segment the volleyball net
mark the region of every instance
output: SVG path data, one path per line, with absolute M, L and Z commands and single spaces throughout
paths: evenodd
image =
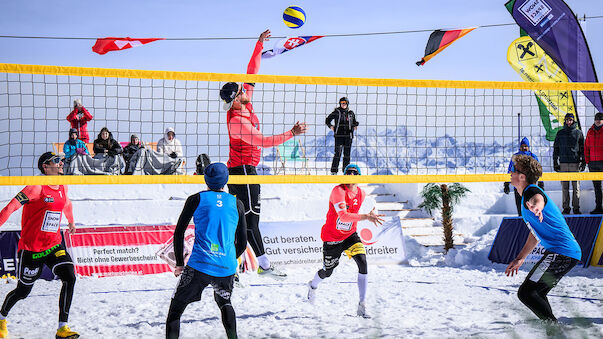
M 0 64 L 0 174 L 3 185 L 57 182 L 74 184 L 157 183 L 203 183 L 202 176 L 194 176 L 198 154 L 208 154 L 212 162 L 227 162 L 229 157 L 229 132 L 218 90 L 228 81 L 254 83 L 253 107 L 260 120 L 260 131 L 266 136 L 280 134 L 291 129 L 297 121 L 307 123 L 308 131 L 278 147 L 264 148 L 259 165 L 257 178 L 232 178 L 234 183 L 339 183 L 348 180 L 340 176 L 330 176 L 335 147 L 335 138 L 325 119 L 337 107 L 341 97 L 347 97 L 359 124 L 353 133 L 350 161 L 359 165 L 364 178 L 354 178 L 363 182 L 423 182 L 508 181 L 507 171 L 511 157 L 519 149 L 520 139 L 529 138 L 530 150 L 539 157 L 547 180 L 573 179 L 578 180 L 602 179 L 601 175 L 594 173 L 553 173 L 552 155 L 554 135 L 563 123 L 563 117 L 552 113 L 544 114 L 534 93 L 548 99 L 545 105 L 567 108 L 569 98 L 578 97 L 581 90 L 602 91 L 603 83 L 543 83 L 415 80 L 314 77 L 150 71 L 5 64 Z M 69 138 L 70 123 L 66 119 L 78 98 L 94 118 L 87 123 L 91 144 L 103 127 L 107 127 L 116 140 L 125 145 L 133 133 L 150 146 L 163 137 L 167 128 L 172 128 L 183 147 L 182 175 L 131 176 L 127 175 L 38 177 L 37 158 L 46 151 L 62 152 L 62 146 Z M 592 124 L 596 109 L 585 100 L 575 100 L 575 110 L 584 135 Z

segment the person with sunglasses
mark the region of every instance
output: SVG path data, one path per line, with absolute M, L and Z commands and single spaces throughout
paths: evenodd
M 262 149 L 279 145 L 297 135 L 305 133 L 307 128 L 305 123 L 296 122 L 290 130 L 278 135 L 264 136 L 260 131 L 260 122 L 254 111 L 251 103 L 254 87 L 251 83 L 238 84 L 234 82 L 228 82 L 220 89 L 220 96 L 224 103 L 224 108 L 227 112 L 227 123 L 229 135 L 229 159 L 227 164 L 230 175 L 257 175 L 256 166 L 260 163 Z M 259 227 L 260 213 L 260 184 L 228 184 L 229 193 L 233 194 L 244 203 L 245 213 L 248 229 L 248 241 L 258 259 L 258 274 L 271 276 L 276 279 L 284 279 L 287 275 L 274 267 L 266 255 Z M 265 30 L 260 36 L 257 42 L 247 69 L 247 74 L 256 74 L 259 70 L 263 42 L 270 37 L 270 30 Z
M 323 242 L 323 268 L 316 272 L 314 277 L 308 284 L 308 291 L 307 298 L 309 302 L 314 303 L 316 290 L 320 282 L 330 276 L 338 265 L 340 256 L 344 253 L 355 261 L 358 267 L 357 283 L 359 292 L 359 302 L 356 315 L 368 318 L 365 305 L 366 290 L 368 285 L 366 251 L 356 230 L 358 221 L 368 220 L 377 226 L 383 224 L 382 214 L 375 214 L 375 207 L 367 214 L 358 214 L 365 197 L 365 192 L 355 184 L 340 184 L 332 190 L 329 200 L 329 208 L 327 214 L 326 221 L 321 230 L 321 238 Z M 344 170 L 344 175 L 361 175 L 360 168 L 355 164 L 349 164 Z
M 542 257 L 533 267 L 518 290 L 518 298 L 539 318 L 548 322 L 557 322 L 547 298 L 548 292 L 581 260 L 582 254 L 581 249 L 560 210 L 545 192 L 535 184 L 542 175 L 542 167 L 535 159 L 526 155 L 514 155 L 513 160 L 515 169 L 511 174 L 511 183 L 520 193 L 522 197 L 522 217 L 530 232 L 523 247 L 515 259 L 509 263 L 505 271 L 506 276 L 512 276 L 517 273 L 527 257 L 533 250 L 539 242 L 545 251 Z
M 565 115 L 563 128 L 558 131 L 555 138 L 553 146 L 553 164 L 555 172 L 579 172 L 584 171 L 586 166 L 584 148 L 584 136 L 579 126 L 575 121 L 574 114 L 569 113 Z M 574 214 L 582 214 L 580 210 L 580 181 L 571 181 L 572 185 L 572 196 L 571 203 Z M 571 210 L 570 207 L 569 181 L 562 181 L 562 200 L 563 214 L 569 214 Z
M 23 206 L 23 211 L 21 219 L 21 235 L 18 245 L 18 251 L 19 261 L 17 271 L 18 282 L 16 288 L 8 293 L 0 309 L 0 338 L 7 338 L 8 334 L 6 317 L 11 309 L 18 301 L 26 298 L 31 291 L 35 282 L 42 275 L 42 266 L 45 265 L 62 280 L 62 287 L 59 298 L 59 320 L 56 338 L 78 338 L 79 334 L 69 328 L 67 323 L 76 280 L 73 262 L 69 254 L 62 243 L 60 228 L 62 213 L 67 218 L 69 231 L 72 235 L 76 231 L 71 202 L 67 195 L 67 186 L 61 185 L 31 185 L 24 188 L 16 195 L 0 213 L 0 226 L 4 224 L 11 214 Z M 38 158 L 38 169 L 45 175 L 54 176 L 63 174 L 63 158 L 52 152 L 46 152 Z

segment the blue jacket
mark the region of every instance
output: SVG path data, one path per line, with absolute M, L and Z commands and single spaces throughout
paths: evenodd
M 530 151 L 519 151 L 515 153 L 514 154 L 514 155 L 518 155 L 520 154 L 527 155 L 532 157 L 537 161 L 539 162 L 539 160 L 537 156 L 533 153 Z M 515 170 L 513 162 L 511 158 L 508 168 L 508 172 L 506 173 L 510 173 L 514 171 Z M 527 137 L 524 137 L 521 141 L 522 146 L 524 144 L 528 146 L 529 146 L 529 141 Z
M 73 140 L 68 140 L 68 141 L 64 143 L 63 149 L 64 155 L 65 153 L 65 158 L 69 159 L 75 155 L 78 148 L 82 148 L 85 150 L 86 154 L 89 154 L 86 144 L 81 140 L 80 139 L 76 139 L 74 143 Z

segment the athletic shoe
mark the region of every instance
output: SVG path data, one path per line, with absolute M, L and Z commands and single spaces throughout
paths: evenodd
M 9 338 L 7 326 L 7 321 L 6 319 L 2 319 L 1 321 L 0 319 L 0 338 Z
M 257 270 L 258 275 L 265 276 L 269 276 L 277 280 L 284 280 L 287 276 L 287 274 L 277 269 L 273 266 L 271 265 L 268 269 L 264 269 L 260 266 Z
M 56 331 L 56 339 L 75 339 L 80 337 L 80 334 L 76 332 L 71 330 L 68 325 L 65 325 Z
M 316 288 L 312 287 L 311 283 L 313 282 L 309 281 L 307 285 L 308 285 L 308 289 L 307 298 L 308 302 L 309 302 L 313 304 L 315 299 L 317 286 Z
M 603 208 L 599 207 L 595 208 L 592 212 L 591 210 L 590 214 L 603 214 Z
M 562 212 L 562 214 L 570 214 L 571 210 L 570 208 L 564 208 Z
M 234 286 L 238 288 L 243 288 L 247 287 L 240 281 L 239 273 L 237 271 L 234 276 Z
M 371 318 L 366 312 L 365 302 L 359 302 L 357 311 L 357 315 L 360 316 L 364 318 Z
M 579 210 L 581 209 L 575 209 L 573 210 L 574 214 L 578 215 L 583 213 Z

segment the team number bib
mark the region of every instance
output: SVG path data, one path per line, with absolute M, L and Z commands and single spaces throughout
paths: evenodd
M 61 217 L 61 212 L 51 211 L 46 211 L 42 225 L 41 230 L 45 232 L 53 232 L 53 233 L 58 231 Z
M 353 223 L 354 222 L 342 222 L 338 217 L 336 223 L 336 228 L 337 230 L 346 231 L 350 231 L 352 227 Z

